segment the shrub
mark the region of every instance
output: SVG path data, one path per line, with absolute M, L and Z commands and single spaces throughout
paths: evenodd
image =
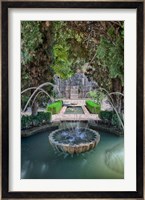
M 51 116 L 52 116 L 51 112 L 38 112 L 37 116 L 31 116 L 33 115 L 29 116 L 22 116 L 21 121 L 21 129 L 26 129 L 36 126 L 40 126 L 50 122 L 51 120 Z
M 105 123 L 109 124 L 118 128 L 122 127 L 121 126 L 120 122 L 119 121 L 118 117 L 114 111 L 101 111 L 99 114 L 100 119 Z M 120 116 L 122 121 L 124 120 L 122 120 L 122 116 L 120 113 L 119 116 Z
M 25 108 L 24 107 L 26 104 L 29 98 L 29 96 L 23 95 L 22 94 L 21 101 L 21 108 Z
M 101 105 L 100 104 L 96 104 L 96 103 L 90 100 L 87 100 L 86 102 L 86 106 L 89 111 L 94 114 L 98 114 L 99 113 L 101 109 Z
M 63 101 L 59 100 L 55 102 L 50 104 L 50 105 L 47 106 L 46 110 L 52 113 L 53 114 L 55 114 L 59 113 L 62 107 Z
M 21 121 L 21 127 L 22 129 L 29 128 L 32 126 L 32 119 L 31 118 L 33 117 L 29 116 L 22 116 Z
M 103 99 L 104 99 L 105 95 L 100 91 L 94 90 L 95 91 L 90 91 L 89 94 L 91 98 L 92 98 L 95 103 L 100 104 L 101 104 Z
M 118 128 L 121 128 L 121 125 L 117 115 L 115 113 L 112 117 L 111 122 L 112 125 Z M 123 115 L 119 114 L 120 117 L 123 122 L 122 116 Z
M 99 116 L 101 120 L 102 120 L 106 123 L 112 124 L 111 123 L 112 117 L 114 114 L 114 112 L 112 111 L 100 111 Z

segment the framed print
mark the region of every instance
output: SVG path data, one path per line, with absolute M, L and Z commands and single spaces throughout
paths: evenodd
M 2 198 L 84 198 L 143 198 L 143 17 L 143 2 L 46 2 L 23 2 L 3 1 L 2 6 Z

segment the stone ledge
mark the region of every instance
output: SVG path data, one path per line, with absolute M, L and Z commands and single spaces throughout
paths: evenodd
M 48 124 L 40 127 L 36 127 L 29 129 L 25 130 L 21 130 L 21 137 L 26 137 L 40 133 L 48 130 L 52 130 L 52 131 L 59 128 L 60 123 L 51 123 L 53 124 Z
M 79 129 L 83 134 L 83 131 L 87 131 L 86 135 L 87 134 L 93 134 L 93 137 L 91 139 L 87 139 L 87 141 L 82 138 L 78 139 L 80 140 L 79 143 L 75 143 L 76 141 L 75 139 L 73 144 L 69 141 L 70 137 L 71 139 L 70 130 L 66 128 L 63 129 L 56 130 L 50 133 L 49 137 L 49 141 L 51 145 L 59 151 L 65 152 L 71 154 L 76 154 L 85 152 L 90 150 L 94 148 L 99 143 L 100 139 L 100 137 L 99 133 L 94 130 L 86 128 L 79 128 Z M 62 131 L 69 131 L 69 132 L 67 136 L 69 137 L 65 139 L 65 142 L 63 142 L 64 137 L 60 134 L 64 132 Z M 74 136 L 76 140 L 77 138 L 77 132 L 75 128 L 74 129 Z M 60 136 L 60 139 L 58 139 L 54 136 L 57 134 L 61 135 Z
M 101 131 L 105 131 L 111 134 L 111 133 L 116 135 L 120 136 L 124 135 L 124 132 L 123 131 L 115 130 L 114 128 L 108 127 L 106 125 L 106 127 L 102 125 L 100 125 L 96 123 L 89 123 L 88 125 L 90 126 L 88 127 L 99 131 L 100 130 Z

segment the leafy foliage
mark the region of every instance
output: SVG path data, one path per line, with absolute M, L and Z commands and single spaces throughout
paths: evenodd
M 47 22 L 49 21 L 44 22 L 30 21 L 23 21 L 21 24 L 21 46 L 22 70 L 21 76 L 22 78 L 22 89 L 28 87 L 33 86 L 37 86 L 43 82 L 52 80 L 52 69 L 50 68 L 50 64 L 52 60 L 51 58 L 51 54 L 52 36 L 51 37 L 52 32 L 52 28 L 51 23 Z
M 36 51 L 40 44 L 42 44 L 43 41 L 42 36 L 43 36 L 41 32 L 40 31 L 40 26 L 41 22 L 35 21 L 22 21 L 21 26 L 21 46 L 22 50 L 21 52 L 22 64 L 26 64 L 35 59 L 36 53 Z
M 117 128 L 121 128 L 121 125 L 115 112 L 113 111 L 101 111 L 99 114 L 100 119 L 106 124 L 113 126 Z M 119 114 L 121 118 L 122 120 L 122 115 L 120 114 Z
M 48 21 L 22 21 L 21 24 L 21 77 L 22 82 L 21 86 L 22 90 L 27 88 L 30 87 L 37 86 L 45 82 L 51 82 L 53 79 L 53 72 L 51 67 L 50 67 L 52 60 L 52 41 L 52 24 Z M 25 103 L 25 101 L 27 97 L 25 96 L 30 96 L 33 91 L 29 91 L 26 93 L 24 93 L 22 99 L 22 103 Z M 47 97 L 42 94 L 38 96 L 37 100 L 38 102 L 40 98 L 45 98 Z M 49 93 L 51 93 L 51 88 L 48 87 L 44 89 Z M 33 111 L 33 106 L 32 109 Z
M 112 119 L 112 116 L 115 114 L 114 111 L 101 111 L 99 114 L 100 119 L 104 121 L 106 123 L 110 124 Z
M 95 102 L 90 100 L 86 100 L 86 103 L 85 101 L 87 109 L 92 113 L 94 114 L 98 114 L 99 113 L 101 109 L 101 105 L 96 103 Z
M 54 58 L 54 62 L 52 67 L 57 75 L 64 79 L 67 79 L 71 77 L 76 71 L 75 65 L 77 64 L 78 65 L 82 61 L 81 57 L 84 52 L 81 46 L 83 38 L 83 34 L 82 33 L 78 33 L 76 30 L 71 27 L 69 27 L 69 23 L 71 22 L 65 22 L 61 21 L 63 22 L 55 22 L 53 23 L 54 39 L 53 54 Z
M 118 91 L 122 92 L 123 90 L 124 58 L 124 22 L 120 21 L 115 21 L 109 22 L 102 21 L 98 22 L 90 22 L 88 26 L 90 30 L 90 33 L 86 34 L 87 36 L 86 42 L 88 38 L 88 46 L 91 50 L 89 51 L 88 58 L 89 58 L 88 67 L 86 70 L 86 75 L 90 76 L 95 80 L 96 80 L 99 85 L 100 86 L 105 88 L 109 91 Z M 91 38 L 90 40 L 90 36 L 91 34 Z
M 124 66 L 124 22 L 120 21 L 50 21 L 23 21 L 21 25 L 21 46 L 22 68 L 21 72 L 22 82 L 22 89 L 32 86 L 37 86 L 42 83 L 48 81 L 53 81 L 53 75 L 57 74 L 60 78 L 67 79 L 79 70 L 97 82 L 99 86 L 103 87 L 111 92 L 116 91 L 123 92 Z M 97 102 L 99 102 L 99 95 L 95 96 Z M 51 88 L 47 88 L 47 92 L 51 93 Z
M 121 125 L 116 114 L 115 113 L 112 117 L 111 122 L 112 125 L 116 127 L 121 128 Z M 119 114 L 122 120 L 123 123 L 122 115 L 120 114 Z
M 103 99 L 104 99 L 105 96 L 104 95 L 101 91 L 99 91 L 93 90 L 95 91 L 90 91 L 89 94 L 90 96 L 94 101 L 95 102 L 99 104 L 101 104 Z
M 63 102 L 60 100 L 57 101 L 48 105 L 46 109 L 47 111 L 52 113 L 53 114 L 58 114 L 62 108 Z
M 29 96 L 25 95 L 21 95 L 21 108 L 25 108 L 24 107 L 26 104 L 29 98 Z
M 119 78 L 121 81 L 123 86 L 124 72 L 124 54 L 123 41 L 121 37 L 119 36 L 114 42 L 110 41 L 106 38 L 105 37 L 101 37 L 100 43 L 97 48 L 97 58 L 100 62 L 100 63 L 103 67 L 108 68 L 109 72 L 110 79 L 111 78 Z
M 26 129 L 31 128 L 36 126 L 40 126 L 50 122 L 51 120 L 51 112 L 38 112 L 38 115 L 36 116 L 31 116 L 33 115 L 29 116 L 22 116 L 21 121 L 21 127 L 22 129 Z

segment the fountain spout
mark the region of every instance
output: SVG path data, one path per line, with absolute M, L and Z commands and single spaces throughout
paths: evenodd
M 23 112 L 25 112 L 31 100 L 37 92 L 37 91 L 41 90 L 42 91 L 50 97 L 50 95 L 43 89 L 41 88 L 45 86 L 51 85 L 53 88 L 58 89 L 58 93 L 59 91 L 59 90 L 56 85 L 53 84 L 49 82 L 45 82 L 47 83 L 44 83 L 38 86 L 39 87 L 34 87 L 28 88 L 22 91 L 21 94 L 22 94 L 27 91 L 32 89 L 36 89 L 35 90 L 30 97 L 27 102 L 23 110 Z

